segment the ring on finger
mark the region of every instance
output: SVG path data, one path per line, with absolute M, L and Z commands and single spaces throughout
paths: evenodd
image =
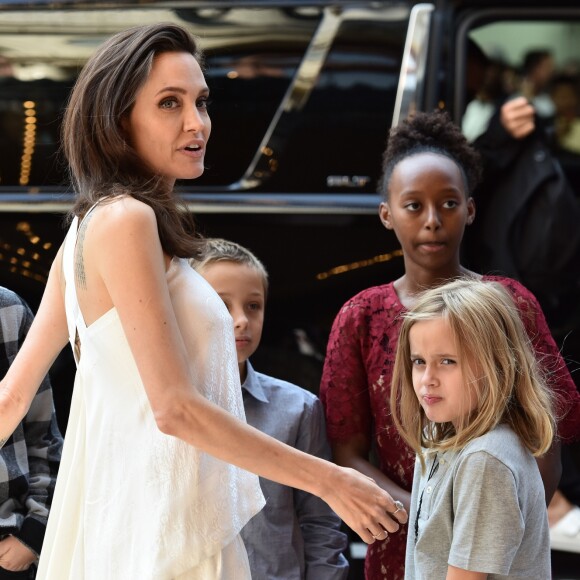
M 371 536 L 376 540 L 382 539 L 381 538 L 384 533 L 385 535 L 385 539 L 388 535 L 388 533 L 385 529 L 378 533 L 380 534 L 374 535 Z
M 400 511 L 404 509 L 404 506 L 402 502 L 398 500 L 397 499 L 394 503 L 396 510 L 389 515 L 394 515 L 398 513 Z

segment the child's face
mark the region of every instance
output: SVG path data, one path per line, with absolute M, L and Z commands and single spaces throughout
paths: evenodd
M 443 317 L 414 323 L 409 332 L 409 337 L 413 387 L 420 403 L 428 419 L 436 423 L 452 422 L 456 428 L 462 419 L 467 418 L 477 405 L 477 398 L 473 388 L 466 384 L 454 335 L 447 321 Z
M 250 266 L 227 261 L 219 261 L 207 265 L 201 272 L 202 276 L 206 279 L 221 297 L 233 318 L 238 364 L 244 363 L 256 350 L 260 341 L 263 327 L 265 304 L 265 295 L 263 278 L 259 272 Z
M 379 212 L 384 225 L 395 232 L 404 252 L 406 266 L 413 264 L 424 270 L 435 273 L 442 271 L 459 263 L 459 249 L 466 225 L 472 222 L 475 212 L 474 201 L 466 196 L 464 181 L 460 170 L 454 161 L 441 155 L 432 153 L 421 153 L 404 159 L 394 167 L 389 186 L 389 200 L 381 204 Z

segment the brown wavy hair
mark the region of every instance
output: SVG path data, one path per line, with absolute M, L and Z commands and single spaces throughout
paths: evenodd
M 171 256 L 188 257 L 197 256 L 203 244 L 195 229 L 193 218 L 160 176 L 153 173 L 142 161 L 130 144 L 121 122 L 130 114 L 137 95 L 149 76 L 155 56 L 169 52 L 185 52 L 191 54 L 202 65 L 202 57 L 195 39 L 186 29 L 171 23 L 158 23 L 151 25 L 133 27 L 112 36 L 101 45 L 84 66 L 71 93 L 62 126 L 62 147 L 68 163 L 71 182 L 78 196 L 69 216 L 82 216 L 99 200 L 128 194 L 152 207 L 156 215 L 159 234 L 163 250 Z
M 553 397 L 540 370 L 530 341 L 513 300 L 506 290 L 498 283 L 470 279 L 457 279 L 422 293 L 413 308 L 404 315 L 396 353 L 390 401 L 393 420 L 400 434 L 418 455 L 424 469 L 424 449 L 439 450 L 460 449 L 473 439 L 483 435 L 502 422 L 508 424 L 519 437 L 522 443 L 536 456 L 544 454 L 551 446 L 555 431 Z M 428 420 L 413 388 L 409 338 L 410 328 L 418 322 L 441 317 L 448 322 L 455 338 L 466 389 L 472 388 L 477 401 L 476 409 L 455 428 L 451 423 L 435 423 Z

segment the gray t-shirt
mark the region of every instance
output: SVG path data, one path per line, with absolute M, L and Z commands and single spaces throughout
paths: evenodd
M 529 451 L 522 445 L 517 435 L 506 425 L 501 425 L 490 432 L 474 440 L 458 452 L 449 451 L 428 457 L 426 471 L 422 475 L 419 461 L 416 462 L 407 542 L 405 580 L 437 580 L 446 578 L 448 565 L 472 571 L 487 573 L 489 580 L 511 579 L 526 580 L 550 579 L 551 575 L 549 533 L 544 489 L 536 461 Z M 418 520 L 417 542 L 414 536 Z

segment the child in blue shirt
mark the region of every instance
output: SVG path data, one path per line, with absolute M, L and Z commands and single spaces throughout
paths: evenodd
M 233 319 L 239 370 L 247 422 L 254 427 L 281 441 L 305 452 L 326 459 L 331 458 L 321 403 L 315 395 L 293 384 L 256 372 L 248 360 L 258 347 L 262 332 L 268 285 L 268 275 L 262 263 L 247 249 L 233 242 L 221 239 L 208 239 L 203 261 L 191 261 L 192 266 L 210 283 L 223 300 Z M 310 494 L 260 478 L 260 482 L 267 506 L 249 522 L 241 532 L 247 550 L 253 577 L 280 580 L 295 578 L 310 580 L 338 580 L 348 578 L 348 563 L 342 552 L 346 547 L 346 536 L 340 530 L 340 520 L 325 502 Z

